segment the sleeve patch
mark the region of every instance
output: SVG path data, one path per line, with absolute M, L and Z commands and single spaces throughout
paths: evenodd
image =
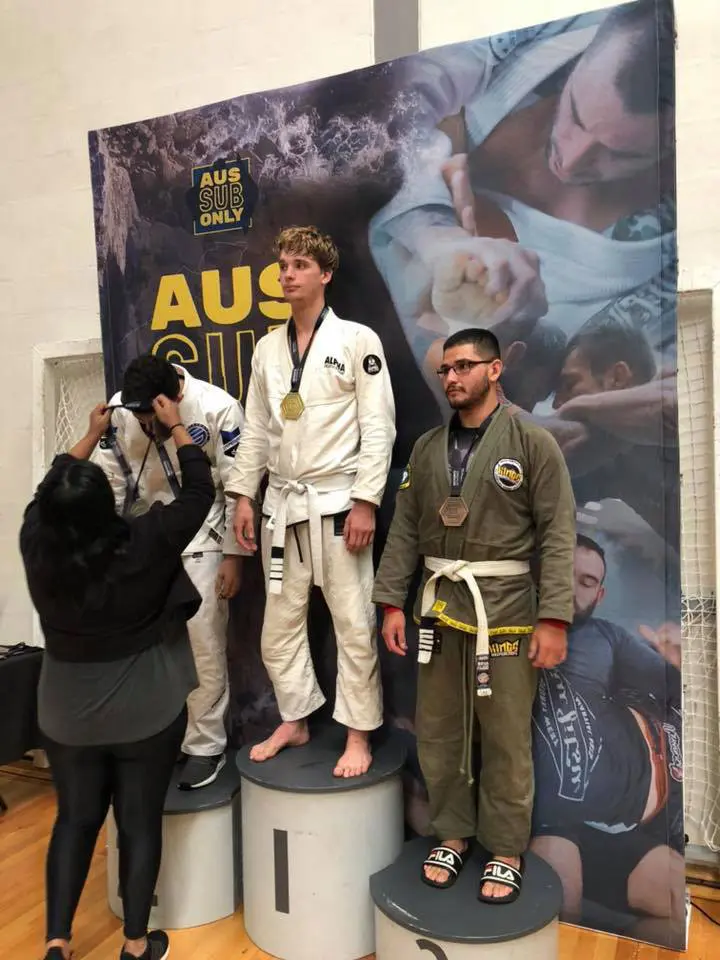
M 239 443 L 241 430 L 239 427 L 228 431 L 220 430 L 224 453 L 227 457 L 234 458 Z
M 187 431 L 193 442 L 200 447 L 204 447 L 210 440 L 210 432 L 206 425 L 201 423 L 192 423 L 187 427 Z
M 411 468 L 409 464 L 404 469 L 400 484 L 398 489 L 403 490 L 408 489 L 411 485 L 412 480 L 411 475 Z
M 372 354 L 368 354 L 363 358 L 362 365 L 365 372 L 370 375 L 376 375 L 382 370 L 382 362 L 379 356 Z

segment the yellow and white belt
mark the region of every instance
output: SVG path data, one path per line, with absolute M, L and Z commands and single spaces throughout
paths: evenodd
M 484 664 L 489 664 L 489 633 L 487 616 L 482 595 L 476 578 L 500 578 L 524 575 L 530 571 L 530 564 L 526 561 L 507 560 L 501 561 L 480 561 L 450 560 L 442 558 L 426 557 L 423 564 L 432 574 L 425 584 L 422 597 L 421 610 L 423 618 L 431 616 L 436 597 L 438 582 L 442 577 L 454 582 L 463 582 L 467 585 L 473 600 L 477 624 L 476 661 L 480 670 Z M 418 662 L 425 664 L 430 662 L 434 645 L 430 637 L 421 637 L 418 654 Z M 491 696 L 490 684 L 486 686 L 479 685 L 477 691 L 478 696 Z

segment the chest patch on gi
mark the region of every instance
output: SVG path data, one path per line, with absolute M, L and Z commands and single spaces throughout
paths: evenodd
M 407 465 L 404 470 L 398 490 L 403 490 L 408 489 L 411 485 L 412 480 L 411 477 L 411 469 L 410 465 Z
M 187 429 L 187 431 L 194 443 L 203 448 L 210 440 L 210 433 L 206 425 L 198 423 L 192 423 Z
M 382 370 L 382 363 L 379 357 L 373 354 L 368 354 L 363 358 L 362 365 L 365 372 L 370 375 L 376 375 Z
M 500 488 L 507 491 L 513 491 L 519 489 L 523 482 L 524 478 L 524 472 L 522 466 L 516 459 L 504 458 L 496 462 L 493 470 L 493 474 L 495 481 Z
M 330 356 L 327 356 L 324 362 L 325 368 L 329 368 L 334 370 L 340 374 L 345 374 L 345 364 L 334 357 Z

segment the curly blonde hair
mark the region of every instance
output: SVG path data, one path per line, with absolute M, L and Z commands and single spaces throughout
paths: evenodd
M 294 226 L 283 229 L 277 238 L 274 245 L 274 252 L 278 257 L 281 253 L 298 254 L 316 260 L 322 271 L 335 272 L 339 265 L 339 256 L 337 248 L 330 236 L 323 234 L 314 226 Z

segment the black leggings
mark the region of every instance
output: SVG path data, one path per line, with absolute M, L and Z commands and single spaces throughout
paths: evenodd
M 168 728 L 145 740 L 117 745 L 84 747 L 63 745 L 46 738 L 45 747 L 50 763 L 58 799 L 58 811 L 48 851 L 46 874 L 47 900 L 47 939 L 70 939 L 73 919 L 87 876 L 97 837 L 112 803 L 118 830 L 120 890 L 124 909 L 124 931 L 126 939 L 139 939 L 145 936 L 161 859 L 162 841 L 162 817 L 165 797 L 186 728 L 187 710 L 183 710 Z

